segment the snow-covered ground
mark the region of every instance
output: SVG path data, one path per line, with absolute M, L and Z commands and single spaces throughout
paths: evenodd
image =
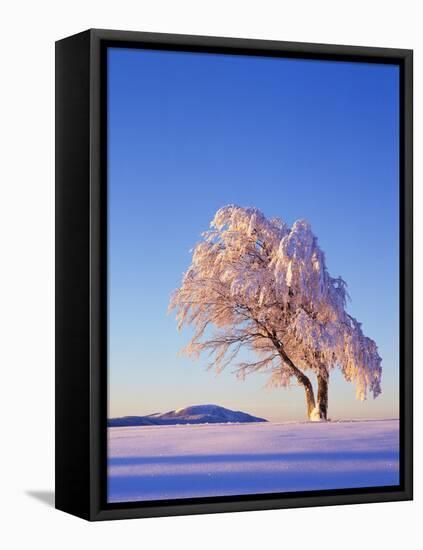
M 293 491 L 395 485 L 399 483 L 399 420 L 371 420 L 318 423 L 270 423 L 121 427 L 109 428 L 109 468 L 108 472 L 109 502 L 135 501 Z

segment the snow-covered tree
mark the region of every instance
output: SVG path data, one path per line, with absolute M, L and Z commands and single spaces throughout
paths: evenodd
M 250 373 L 264 371 L 269 373 L 269 385 L 288 387 L 293 381 L 304 388 L 307 406 L 307 415 L 310 420 L 327 419 L 329 374 L 333 368 L 340 368 L 346 380 L 356 384 L 356 398 L 364 400 L 369 391 L 376 397 L 381 393 L 381 361 L 375 342 L 363 334 L 360 323 L 346 312 L 346 283 L 340 278 L 331 277 L 326 268 L 325 257 L 307 221 L 296 221 L 290 229 L 281 219 L 268 219 L 257 209 L 228 205 L 217 212 L 202 240 L 194 247 L 191 266 L 184 275 L 181 287 L 173 293 L 169 308 L 176 311 L 179 329 L 186 325 L 193 325 L 194 333 L 185 350 L 186 354 L 198 357 L 201 352 L 209 352 L 212 368 L 219 372 L 234 361 L 239 351 L 246 349 L 251 360 L 236 363 L 236 372 L 241 378 Z M 310 371 L 317 377 L 317 397 L 309 376 Z

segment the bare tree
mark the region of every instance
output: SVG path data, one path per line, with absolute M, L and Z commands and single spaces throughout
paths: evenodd
M 339 367 L 347 381 L 355 382 L 357 399 L 365 400 L 368 390 L 376 397 L 380 394 L 381 362 L 375 342 L 363 335 L 360 323 L 346 312 L 346 283 L 340 278 L 331 277 L 326 268 L 324 255 L 307 221 L 296 221 L 291 229 L 279 219 L 268 219 L 257 209 L 228 205 L 219 210 L 211 223 L 210 230 L 202 234 L 203 240 L 194 247 L 191 265 L 183 277 L 182 286 L 173 293 L 169 308 L 176 311 L 179 329 L 186 325 L 194 326 L 194 335 L 184 351 L 189 355 L 198 356 L 203 351 L 209 352 L 211 360 L 210 366 L 218 372 L 234 362 L 239 351 L 244 348 L 250 351 L 251 360 L 236 364 L 236 371 L 239 377 L 258 371 L 269 372 L 269 385 L 287 387 L 294 381 L 305 389 L 308 419 L 313 420 L 327 419 L 329 375 L 332 369 Z M 317 400 L 309 377 L 308 372 L 315 373 L 317 380 Z

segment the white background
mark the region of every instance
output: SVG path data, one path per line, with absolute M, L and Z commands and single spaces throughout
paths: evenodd
M 101 548 L 220 548 L 279 548 L 348 549 L 358 547 L 417 548 L 422 541 L 422 408 L 416 408 L 415 493 L 417 499 L 413 502 L 142 520 L 132 520 L 92 524 L 56 511 L 44 501 L 52 501 L 54 457 L 54 62 L 54 41 L 91 27 L 283 40 L 411 48 L 415 50 L 415 129 L 416 281 L 422 278 L 420 244 L 422 229 L 422 205 L 420 153 L 421 149 L 423 45 L 419 1 L 355 0 L 350 2 L 319 0 L 262 1 L 200 0 L 74 0 L 49 2 L 45 0 L 3 2 L 1 9 L 0 56 L 0 293 L 0 376 L 0 543 L 5 548 L 85 548 L 91 545 Z M 422 293 L 416 284 L 416 343 L 421 335 Z M 422 388 L 421 347 L 417 345 L 415 356 L 415 387 Z

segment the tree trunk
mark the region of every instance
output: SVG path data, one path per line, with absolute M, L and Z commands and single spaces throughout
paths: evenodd
M 317 397 L 317 410 L 316 412 L 318 417 L 323 420 L 327 420 L 328 402 L 328 389 L 329 377 L 327 372 L 317 375 L 318 388 Z
M 304 387 L 306 396 L 307 412 L 307 416 L 309 420 L 314 420 L 316 412 L 316 406 L 314 394 L 313 387 L 309 378 L 301 371 L 296 367 L 284 350 L 282 346 L 275 344 L 282 359 L 290 368 L 292 373 L 300 384 Z
M 313 418 L 312 417 L 314 411 L 316 407 L 313 388 L 309 378 L 304 375 L 303 376 L 305 380 L 299 380 L 300 384 L 302 384 L 305 390 L 307 407 L 307 415 L 309 420 Z

